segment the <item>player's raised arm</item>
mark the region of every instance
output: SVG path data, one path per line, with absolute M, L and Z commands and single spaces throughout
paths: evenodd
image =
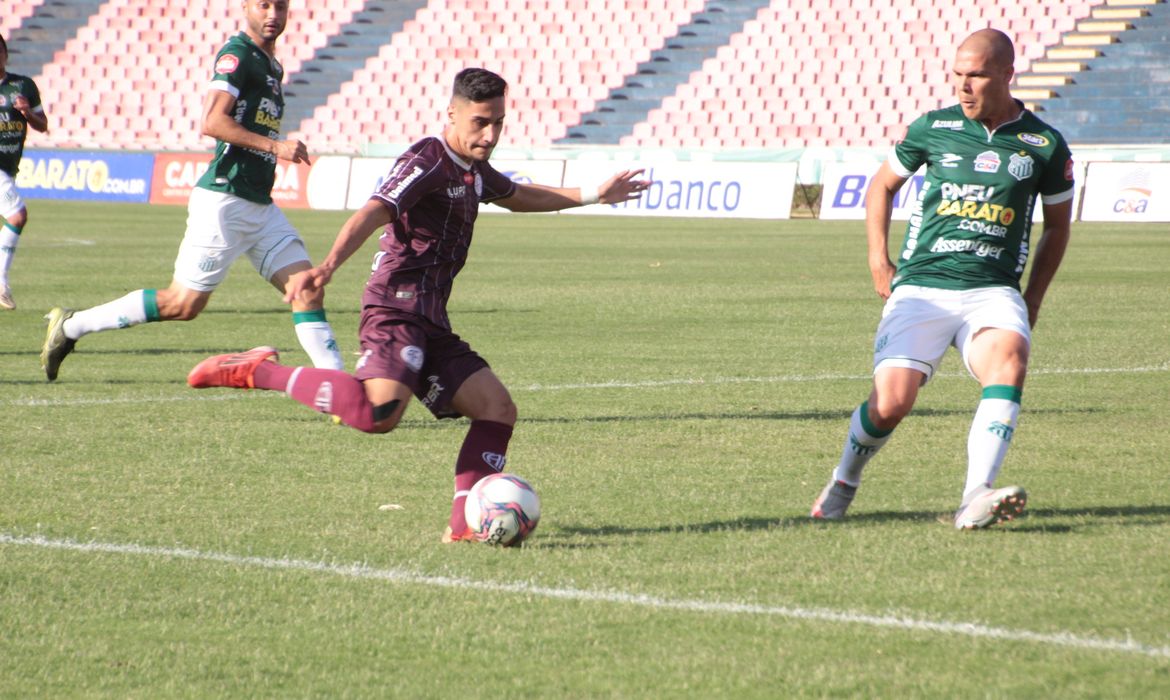
M 339 232 L 329 253 L 318 266 L 290 276 L 284 302 L 289 303 L 300 294 L 323 288 L 331 279 L 334 272 L 362 246 L 372 233 L 390 223 L 393 219 L 392 211 L 379 200 L 371 199 L 360 209 L 349 217 Z
M 233 114 L 236 104 L 236 98 L 229 92 L 218 89 L 211 89 L 205 98 L 202 111 L 201 128 L 202 134 L 239 147 L 272 154 L 279 159 L 294 162 L 311 163 L 306 145 L 298 140 L 278 140 L 254 133 L 235 120 Z
M 635 179 L 645 171 L 639 170 L 623 170 L 613 176 L 592 193 L 586 188 L 560 188 L 531 184 L 518 184 L 513 195 L 493 202 L 503 207 L 515 212 L 541 212 L 554 211 L 597 203 L 614 204 L 638 198 L 651 184 L 649 180 Z

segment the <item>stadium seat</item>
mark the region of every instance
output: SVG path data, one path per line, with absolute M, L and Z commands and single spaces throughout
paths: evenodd
M 619 142 L 625 144 L 750 147 L 778 140 L 793 146 L 805 139 L 861 147 L 885 147 L 907 118 L 952 100 L 946 74 L 954 44 L 972 29 L 993 24 L 1018 40 L 1018 69 L 1026 69 L 1103 0 L 989 0 L 981 6 L 911 0 L 827 0 L 811 4 L 772 0 L 718 47 L 706 48 L 701 68 L 688 77 Z M 653 54 L 709 5 L 702 0 L 600 3 L 593 0 L 481 0 L 475 4 L 432 0 L 348 80 L 332 87 L 324 106 L 301 124 L 284 124 L 289 136 L 319 141 L 345 152 L 372 140 L 403 143 L 430 132 L 439 120 L 452 74 L 471 63 L 495 68 L 510 80 L 516 108 L 509 114 L 508 144 L 522 147 L 548 145 L 619 87 Z M 195 128 L 212 52 L 239 27 L 238 0 L 211 0 L 197 4 L 140 3 L 135 0 L 105 0 L 36 77 L 55 121 L 50 134 L 29 134 L 30 146 L 73 144 L 97 134 L 137 146 L 205 150 L 209 142 Z M 295 9 L 279 47 L 287 78 L 293 80 L 315 51 L 340 34 L 369 3 L 362 0 L 320 0 Z M 122 131 L 86 121 L 88 117 L 110 116 L 110 102 L 126 101 L 124 112 L 144 114 L 150 123 Z M 43 0 L 8 0 L 0 17 L 0 30 L 9 36 Z M 356 113 L 384 113 L 388 105 L 399 111 L 383 121 L 337 117 Z M 690 125 L 727 127 L 717 132 L 686 133 Z

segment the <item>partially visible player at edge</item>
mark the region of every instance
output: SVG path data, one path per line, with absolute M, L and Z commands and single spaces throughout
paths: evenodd
M 0 217 L 4 220 L 0 232 L 0 309 L 14 310 L 16 306 L 11 294 L 8 276 L 21 234 L 28 221 L 27 209 L 15 185 L 15 179 L 23 152 L 28 126 L 39 132 L 48 132 L 48 123 L 36 84 L 30 77 L 7 72 L 8 49 L 4 37 L 0 35 Z
M 279 138 L 284 102 L 281 86 L 284 70 L 274 56 L 277 38 L 284 32 L 288 17 L 288 0 L 244 0 L 245 30 L 230 38 L 216 56 L 213 75 L 202 109 L 202 133 L 217 140 L 214 158 L 190 195 L 186 232 L 175 261 L 173 281 L 167 289 L 141 289 L 104 304 L 80 311 L 54 307 L 47 316 L 48 328 L 40 359 L 49 381 L 55 380 L 62 362 L 83 335 L 158 321 L 187 321 L 198 317 L 238 256 L 246 255 L 260 274 L 284 294 L 292 309 L 295 334 L 315 366 L 339 369 L 345 367 L 323 308 L 324 294 L 318 289 L 289 294 L 291 276 L 312 267 L 303 241 L 271 198 L 277 159 L 298 163 L 310 163 L 304 142 Z
M 932 377 L 949 345 L 955 345 L 969 371 L 983 387 L 967 441 L 967 478 L 953 525 L 961 530 L 987 527 L 1020 515 L 1026 504 L 1026 492 L 1018 486 L 993 488 L 1016 428 L 1034 326 L 1046 292 L 1057 271 L 1069 239 L 1074 182 L 1070 151 L 1062 136 L 1010 96 L 1015 50 L 1006 34 L 986 28 L 970 35 L 958 47 L 952 73 L 959 104 L 925 114 L 914 121 L 871 182 L 866 199 L 869 266 L 877 294 L 886 301 L 875 339 L 873 389 L 867 401 L 854 411 L 839 464 L 810 511 L 813 518 L 840 519 L 854 498 L 864 466 L 879 451 L 914 404 L 920 387 Z M 926 173 L 918 203 L 909 224 L 897 267 L 889 259 L 888 240 L 893 194 L 924 164 Z M 1038 196 L 1043 204 L 1044 222 L 1026 289 L 1021 296 L 1020 283 L 1031 248 L 1032 213 Z
M 548 212 L 594 203 L 618 203 L 639 197 L 650 183 L 636 178 L 642 171 L 621 171 L 594 190 L 513 183 L 487 162 L 503 131 L 507 83 L 498 75 L 480 68 L 466 68 L 456 76 L 443 133 L 414 143 L 400 156 L 370 200 L 343 225 L 328 256 L 316 267 L 292 277 L 289 295 L 321 289 L 377 229 L 385 227 L 364 293 L 360 332 L 362 352 L 354 375 L 339 371 L 277 365 L 275 348 L 263 347 L 236 355 L 212 356 L 189 373 L 188 384 L 197 388 L 220 386 L 281 391 L 314 410 L 337 415 L 344 423 L 366 433 L 384 433 L 396 428 L 413 393 L 438 418 L 467 416 L 471 421 L 455 466 L 455 493 L 444 543 L 471 538 L 463 514 L 467 492 L 482 477 L 502 470 L 518 412 L 506 388 L 480 356 L 452 330 L 446 309 L 455 276 L 465 264 L 480 202 L 492 202 L 515 212 Z

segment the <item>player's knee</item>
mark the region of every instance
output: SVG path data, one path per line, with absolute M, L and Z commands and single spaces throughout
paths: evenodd
M 174 303 L 169 304 L 164 307 L 161 303 L 159 307 L 160 316 L 164 319 L 170 321 L 189 321 L 195 319 L 202 310 L 202 306 L 179 300 Z
M 6 218 L 5 221 L 12 227 L 19 230 L 23 228 L 28 223 L 28 215 L 26 209 L 22 209 Z
M 910 412 L 914 402 L 913 397 L 901 396 L 883 396 L 869 402 L 869 413 L 868 417 L 875 427 L 884 430 L 890 430 L 897 426 Z
M 515 404 L 507 394 L 491 402 L 486 411 L 487 415 L 482 418 L 504 424 L 513 425 L 517 422 L 518 416 L 518 410 Z
M 374 434 L 383 434 L 392 432 L 399 425 L 399 418 L 395 417 L 381 421 L 371 423 L 368 429 L 362 428 L 363 432 Z

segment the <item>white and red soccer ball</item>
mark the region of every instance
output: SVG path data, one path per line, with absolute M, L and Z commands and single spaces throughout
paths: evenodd
M 477 482 L 470 491 L 465 502 L 465 519 L 476 540 L 490 544 L 504 546 L 517 546 L 536 528 L 540 518 L 540 499 L 530 484 L 516 474 L 502 473 L 488 475 Z

